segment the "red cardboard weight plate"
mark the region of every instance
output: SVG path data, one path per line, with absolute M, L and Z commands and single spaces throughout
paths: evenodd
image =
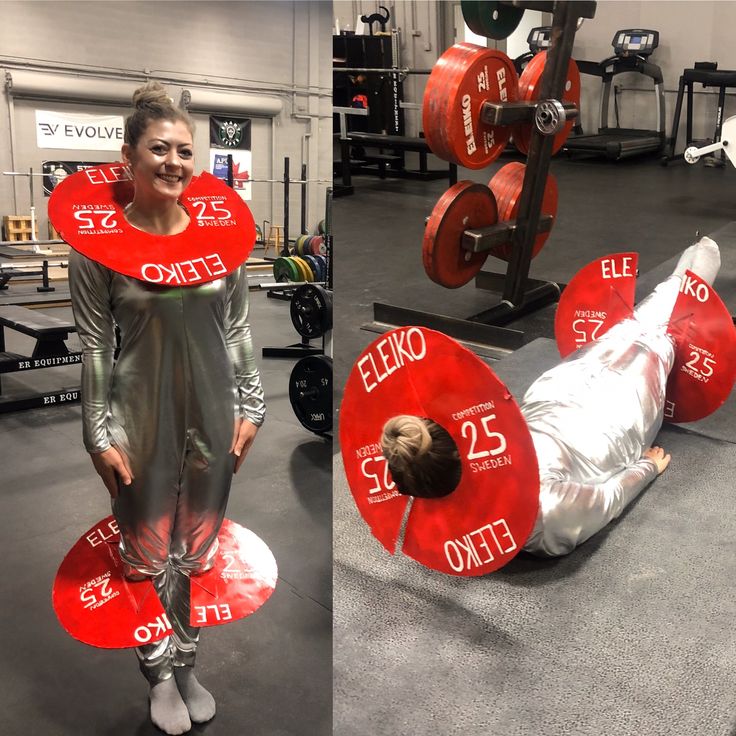
M 711 286 L 690 271 L 686 271 L 669 323 L 668 331 L 676 341 L 675 361 L 668 380 L 664 416 L 666 420 L 674 423 L 694 421 L 712 413 L 726 401 L 736 381 L 736 327 L 727 308 Z
M 78 540 L 64 559 L 55 578 L 52 595 L 54 609 L 61 625 L 70 635 L 86 644 L 102 648 L 128 648 L 159 641 L 172 633 L 171 625 L 150 579 L 134 582 L 125 579 L 118 549 L 119 533 L 114 516 L 109 516 L 93 526 Z M 214 568 L 203 575 L 191 577 L 191 624 L 201 626 L 217 625 L 250 615 L 266 601 L 275 587 L 277 574 L 275 561 L 267 546 L 252 532 L 226 519 L 218 535 L 219 547 Z
M 63 560 L 55 578 L 52 595 L 53 607 L 62 626 L 71 636 L 87 644 L 102 648 L 124 648 L 138 646 L 160 640 L 173 633 L 170 624 L 151 581 L 147 579 L 139 582 L 127 581 L 123 575 L 123 564 L 118 553 L 119 532 L 114 518 L 109 516 L 90 528 L 75 544 Z
M 560 355 L 564 358 L 578 348 L 601 337 L 613 326 L 633 313 L 638 256 L 634 251 L 602 257 L 588 264 L 577 273 L 562 292 L 555 316 L 555 335 Z
M 225 519 L 218 535 L 219 547 L 214 566 L 206 574 L 191 577 L 191 602 L 190 625 L 205 627 L 218 625 L 246 617 L 262 606 L 274 591 L 278 574 L 276 562 L 269 548 L 256 534 L 232 521 Z
M 424 565 L 449 574 L 468 576 L 484 575 L 504 565 L 518 553 L 531 532 L 538 513 L 539 495 L 538 467 L 532 439 L 517 404 L 505 386 L 480 358 L 443 334 L 420 327 L 402 327 L 377 338 L 360 356 L 349 375 L 340 414 L 340 439 L 345 471 L 356 505 L 374 535 L 389 552 L 395 553 L 402 520 L 411 502 L 402 551 Z M 435 420 L 454 438 L 462 459 L 462 477 L 455 491 L 440 499 L 411 498 L 398 493 L 379 445 L 384 423 L 398 414 L 410 414 Z
M 132 201 L 134 191 L 128 168 L 122 162 L 91 167 L 68 177 L 55 188 L 49 201 L 49 217 L 62 238 L 77 251 L 119 273 L 148 282 L 165 286 L 194 285 L 209 282 L 233 272 L 246 260 L 254 245 L 256 234 L 254 221 L 249 209 L 240 196 L 219 179 L 206 172 L 194 177 L 182 196 L 181 203 L 189 213 L 190 222 L 185 231 L 177 235 L 165 236 L 148 233 L 131 226 L 124 217 L 124 208 Z

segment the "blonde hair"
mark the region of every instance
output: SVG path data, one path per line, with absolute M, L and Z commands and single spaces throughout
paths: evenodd
M 124 136 L 124 142 L 132 147 L 136 146 L 140 138 L 152 120 L 168 120 L 173 122 L 182 121 L 194 136 L 194 122 L 186 111 L 174 106 L 165 89 L 159 82 L 150 81 L 135 90 L 132 100 L 134 111 L 125 119 Z
M 402 494 L 428 498 L 437 498 L 445 496 L 454 491 L 460 480 L 462 469 L 456 444 L 447 431 L 433 420 L 409 415 L 399 415 L 388 420 L 384 426 L 381 441 L 382 452 L 387 460 L 393 479 Z

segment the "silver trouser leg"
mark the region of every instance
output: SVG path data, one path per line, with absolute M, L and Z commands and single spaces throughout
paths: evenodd
M 208 436 L 206 442 L 197 430 L 189 430 L 181 475 L 175 479 L 167 479 L 153 468 L 149 473 L 137 473 L 132 485 L 122 489 L 113 507 L 121 533 L 120 551 L 129 578 L 151 577 L 174 632 L 167 640 L 138 648 L 137 652 L 144 675 L 153 684 L 171 676 L 173 666 L 194 666 L 200 628 L 190 624 L 190 578 L 209 570 L 214 563 L 217 547 L 217 535 L 223 520 L 232 477 L 233 457 L 227 453 L 233 427 L 225 421 L 218 437 Z M 214 444 L 220 452 L 210 449 Z

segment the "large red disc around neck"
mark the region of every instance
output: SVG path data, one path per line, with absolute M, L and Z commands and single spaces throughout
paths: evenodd
M 664 413 L 665 420 L 675 423 L 694 421 L 704 417 L 715 411 L 726 401 L 736 381 L 736 328 L 728 309 L 711 286 L 690 271 L 685 272 L 667 330 L 676 342 L 675 361 L 668 380 Z
M 561 294 L 555 316 L 555 335 L 559 352 L 563 358 L 586 344 L 603 336 L 611 327 L 633 313 L 638 257 L 637 253 L 629 252 L 605 256 L 588 264 L 573 277 Z
M 396 550 L 402 524 L 409 506 L 402 551 L 424 565 L 449 574 L 468 576 L 484 575 L 503 566 L 519 552 L 531 532 L 539 510 L 539 472 L 532 439 L 517 404 L 507 388 L 477 356 L 444 334 L 419 327 L 403 327 L 382 335 L 362 353 L 349 375 L 340 412 L 340 441 L 346 476 L 357 507 L 374 535 L 392 555 Z M 387 420 L 402 413 L 433 419 L 451 435 L 459 450 L 463 471 L 458 487 L 446 497 L 437 499 L 412 498 L 398 493 L 380 448 L 382 429 Z
M 186 286 L 209 282 L 231 273 L 246 260 L 255 242 L 255 223 L 249 209 L 241 197 L 219 179 L 206 172 L 192 178 L 180 201 L 190 216 L 189 226 L 177 235 L 159 235 L 141 231 L 127 222 L 123 209 L 133 200 L 134 188 L 128 168 L 121 162 L 90 167 L 66 178 L 54 190 L 49 201 L 49 217 L 62 238 L 74 249 L 116 272 L 162 286 Z
M 159 641 L 172 633 L 171 625 L 150 579 L 135 582 L 127 580 L 123 574 L 123 565 L 118 551 L 119 531 L 114 517 L 109 516 L 92 527 L 78 540 L 64 559 L 55 578 L 52 595 L 54 609 L 61 625 L 70 635 L 86 644 L 102 648 L 128 648 Z M 274 591 L 277 575 L 276 563 L 268 547 L 252 532 L 226 519 L 218 535 L 219 547 L 214 567 L 205 574 L 191 577 L 191 624 L 198 626 L 212 626 L 243 618 L 258 609 Z

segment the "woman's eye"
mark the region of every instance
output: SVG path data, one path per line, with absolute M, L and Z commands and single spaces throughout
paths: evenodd
M 187 159 L 192 157 L 193 153 L 190 149 L 185 149 L 180 151 L 180 156 Z
M 160 146 L 155 146 L 151 148 L 151 151 L 156 154 L 162 154 L 166 152 L 166 148 L 163 146 L 158 145 Z

